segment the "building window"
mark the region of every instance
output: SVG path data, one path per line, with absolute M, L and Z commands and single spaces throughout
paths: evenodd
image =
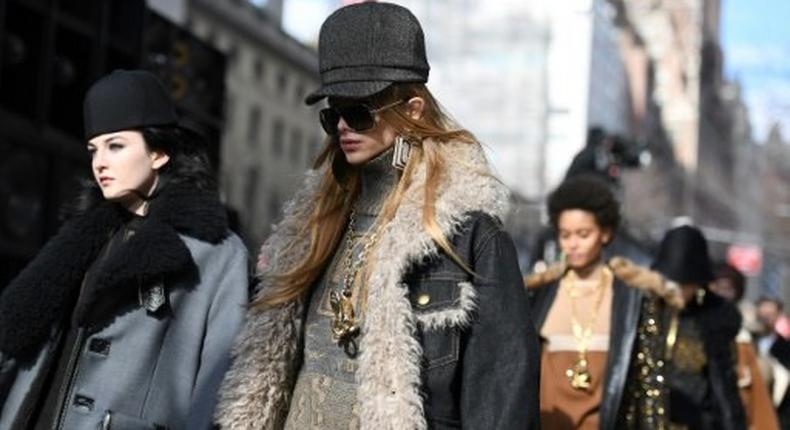
M 244 201 L 241 205 L 248 210 L 247 217 L 251 225 L 254 217 L 256 216 L 255 211 L 255 203 L 258 197 L 257 192 L 260 185 L 260 170 L 256 165 L 247 170 L 245 187 L 244 192 Z
M 217 37 L 216 31 L 212 28 L 208 28 L 206 32 L 205 38 L 205 42 L 211 46 L 215 46 L 216 41 Z
M 256 57 L 253 62 L 253 75 L 255 79 L 259 81 L 262 79 L 264 70 L 264 66 L 263 61 L 260 57 Z
M 261 115 L 260 108 L 257 106 L 253 106 L 250 111 L 248 120 L 247 129 L 247 137 L 248 145 L 252 147 L 256 146 L 259 135 Z
M 300 82 L 296 87 L 295 94 L 297 102 L 297 103 L 301 103 L 305 97 L 306 95 L 305 85 L 304 84 Z
M 326 139 L 322 136 L 320 135 L 314 139 L 313 148 L 313 155 L 315 158 L 319 154 L 323 147 L 325 140 Z
M 282 156 L 284 141 L 283 143 L 285 133 L 283 121 L 281 119 L 277 119 L 274 123 L 272 135 L 272 152 L 274 156 L 278 157 Z
M 292 132 L 290 145 L 289 150 L 289 158 L 292 164 L 296 164 L 299 163 L 300 156 L 302 144 L 302 135 L 300 130 L 294 129 Z
M 288 82 L 288 78 L 284 70 L 281 70 L 278 75 L 277 83 L 280 94 L 285 94 L 287 91 Z
M 232 93 L 229 90 L 225 95 L 224 109 L 223 116 L 223 120 L 224 130 L 228 130 L 232 129 L 232 123 L 234 115 L 235 100 Z
M 239 53 L 239 48 L 235 42 L 230 42 L 226 50 L 226 62 L 228 67 L 232 67 L 238 61 Z
M 323 140 L 321 136 L 317 136 L 305 145 L 305 149 L 306 163 L 311 169 L 314 162 L 318 155 L 323 143 Z
M 268 213 L 270 220 L 277 221 L 279 213 L 280 208 L 280 204 L 278 194 L 273 191 L 270 195 L 268 205 Z

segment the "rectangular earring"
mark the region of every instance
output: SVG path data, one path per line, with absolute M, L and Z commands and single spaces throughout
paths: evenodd
M 392 165 L 395 169 L 400 170 L 404 170 L 408 161 L 410 155 L 411 149 L 411 144 L 403 135 L 399 135 L 395 138 L 394 147 Z

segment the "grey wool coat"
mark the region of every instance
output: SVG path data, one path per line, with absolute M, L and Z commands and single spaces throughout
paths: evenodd
M 73 305 L 87 271 L 111 233 L 121 227 L 129 216 L 117 205 L 106 202 L 65 224 L 61 230 L 42 250 L 34 261 L 4 290 L 0 300 L 0 378 L 0 429 L 25 428 L 41 396 L 43 380 L 55 361 L 53 351 L 64 334 L 60 323 L 69 317 L 76 321 L 78 344 L 71 356 L 65 383 L 59 386 L 60 421 L 63 429 L 209 429 L 216 400 L 216 392 L 229 363 L 229 352 L 234 335 L 241 327 L 248 298 L 248 259 L 242 242 L 228 230 L 225 212 L 215 194 L 172 183 L 151 203 L 149 213 L 134 233 L 118 244 L 83 289 L 78 305 Z

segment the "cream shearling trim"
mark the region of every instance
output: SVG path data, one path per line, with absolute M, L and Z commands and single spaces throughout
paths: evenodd
M 476 306 L 477 293 L 471 282 L 461 282 L 457 284 L 460 291 L 458 299 L 452 304 L 450 308 L 436 311 L 432 311 L 421 313 L 417 313 L 417 319 L 421 327 L 425 330 L 435 330 L 450 327 L 466 327 L 471 323 Z
M 542 271 L 533 273 L 528 275 L 523 278 L 524 284 L 527 289 L 538 288 L 559 280 L 564 276 L 567 271 L 567 266 L 563 263 L 555 263 L 548 267 Z
M 426 173 L 424 164 L 416 169 L 412 183 L 394 217 L 382 230 L 378 245 L 371 257 L 375 263 L 369 278 L 367 308 L 362 332 L 357 378 L 359 382 L 360 424 L 362 430 L 427 429 L 420 386 L 422 350 L 416 335 L 418 320 L 411 306 L 407 290 L 400 282 L 412 263 L 440 254 L 436 245 L 423 228 L 421 220 Z M 246 327 L 238 339 L 234 352 L 235 360 L 222 385 L 216 419 L 224 428 L 243 429 L 280 428 L 287 412 L 299 351 L 302 311 L 301 304 L 293 303 L 267 312 L 248 311 Z M 491 175 L 481 147 L 476 144 L 446 143 L 453 146 L 453 156 L 447 160 L 445 173 L 438 188 L 436 206 L 437 222 L 446 237 L 452 237 L 475 210 L 502 219 L 507 211 L 507 189 Z M 298 227 L 310 211 L 322 174 L 313 172 L 285 212 L 286 216 L 263 247 L 259 261 L 263 290 L 268 286 L 271 275 L 286 269 L 305 256 L 308 241 L 296 237 Z M 445 321 L 467 321 L 470 316 L 459 313 L 445 316 Z
M 684 305 L 679 286 L 675 283 L 665 279 L 659 273 L 638 265 L 623 257 L 612 257 L 608 264 L 615 276 L 629 286 L 647 291 L 660 297 L 673 308 L 682 309 Z M 545 270 L 528 275 L 523 279 L 526 289 L 538 288 L 560 280 L 567 270 L 566 264 L 557 263 L 550 266 Z
M 299 356 L 297 349 L 302 306 L 296 302 L 285 306 L 261 312 L 250 309 L 247 314 L 245 326 L 236 339 L 233 352 L 234 363 L 226 374 L 220 390 L 215 420 L 223 428 L 234 429 L 268 429 L 281 427 L 290 399 L 290 391 L 283 388 L 292 386 L 294 376 L 290 368 Z M 300 254 L 306 252 L 307 243 L 295 243 L 289 248 L 296 238 L 299 224 L 312 208 L 314 190 L 318 188 L 321 178 L 319 173 L 312 171 L 307 174 L 304 186 L 287 206 L 285 218 L 275 227 L 271 236 L 262 246 L 258 262 L 258 275 L 263 286 L 256 296 L 267 286 L 272 275 L 288 268 L 295 262 Z
M 635 264 L 626 258 L 620 257 L 613 257 L 609 262 L 609 266 L 617 278 L 621 279 L 626 285 L 647 291 L 660 297 L 669 305 L 676 309 L 683 309 L 684 303 L 679 287 L 674 283 L 667 280 L 657 272 Z

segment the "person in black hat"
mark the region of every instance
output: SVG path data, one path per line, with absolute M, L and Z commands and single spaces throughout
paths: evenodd
M 119 69 L 93 83 L 84 100 L 85 134 L 93 179 L 88 181 L 71 218 L 0 296 L 0 429 L 211 428 L 217 389 L 227 367 L 232 338 L 241 326 L 248 288 L 246 250 L 239 238 L 228 230 L 224 207 L 220 204 L 207 158 L 192 132 L 179 127 L 175 109 L 163 84 L 151 72 Z
M 737 430 L 746 428 L 745 415 L 737 384 L 735 348 L 735 338 L 741 326 L 741 316 L 736 307 L 719 296 L 708 291 L 708 285 L 714 278 L 709 257 L 707 241 L 700 230 L 691 226 L 685 225 L 668 230 L 661 243 L 653 267 L 668 279 L 678 284 L 682 290 L 686 306 L 679 316 L 677 333 L 667 379 L 670 390 L 670 416 L 673 424 L 690 429 L 708 430 L 717 429 Z
M 320 88 L 306 98 L 308 105 L 328 99 L 319 117 L 328 139 L 314 171 L 286 209 L 285 217 L 263 247 L 258 263 L 262 284 L 237 344 L 235 361 L 223 385 L 217 419 L 222 428 L 323 429 L 371 428 L 390 429 L 459 428 L 463 429 L 538 428 L 538 342 L 531 324 L 513 242 L 500 224 L 507 205 L 507 190 L 493 175 L 476 138 L 449 119 L 426 87 L 429 72 L 422 29 L 409 10 L 393 4 L 372 2 L 343 7 L 326 19 L 319 36 Z

